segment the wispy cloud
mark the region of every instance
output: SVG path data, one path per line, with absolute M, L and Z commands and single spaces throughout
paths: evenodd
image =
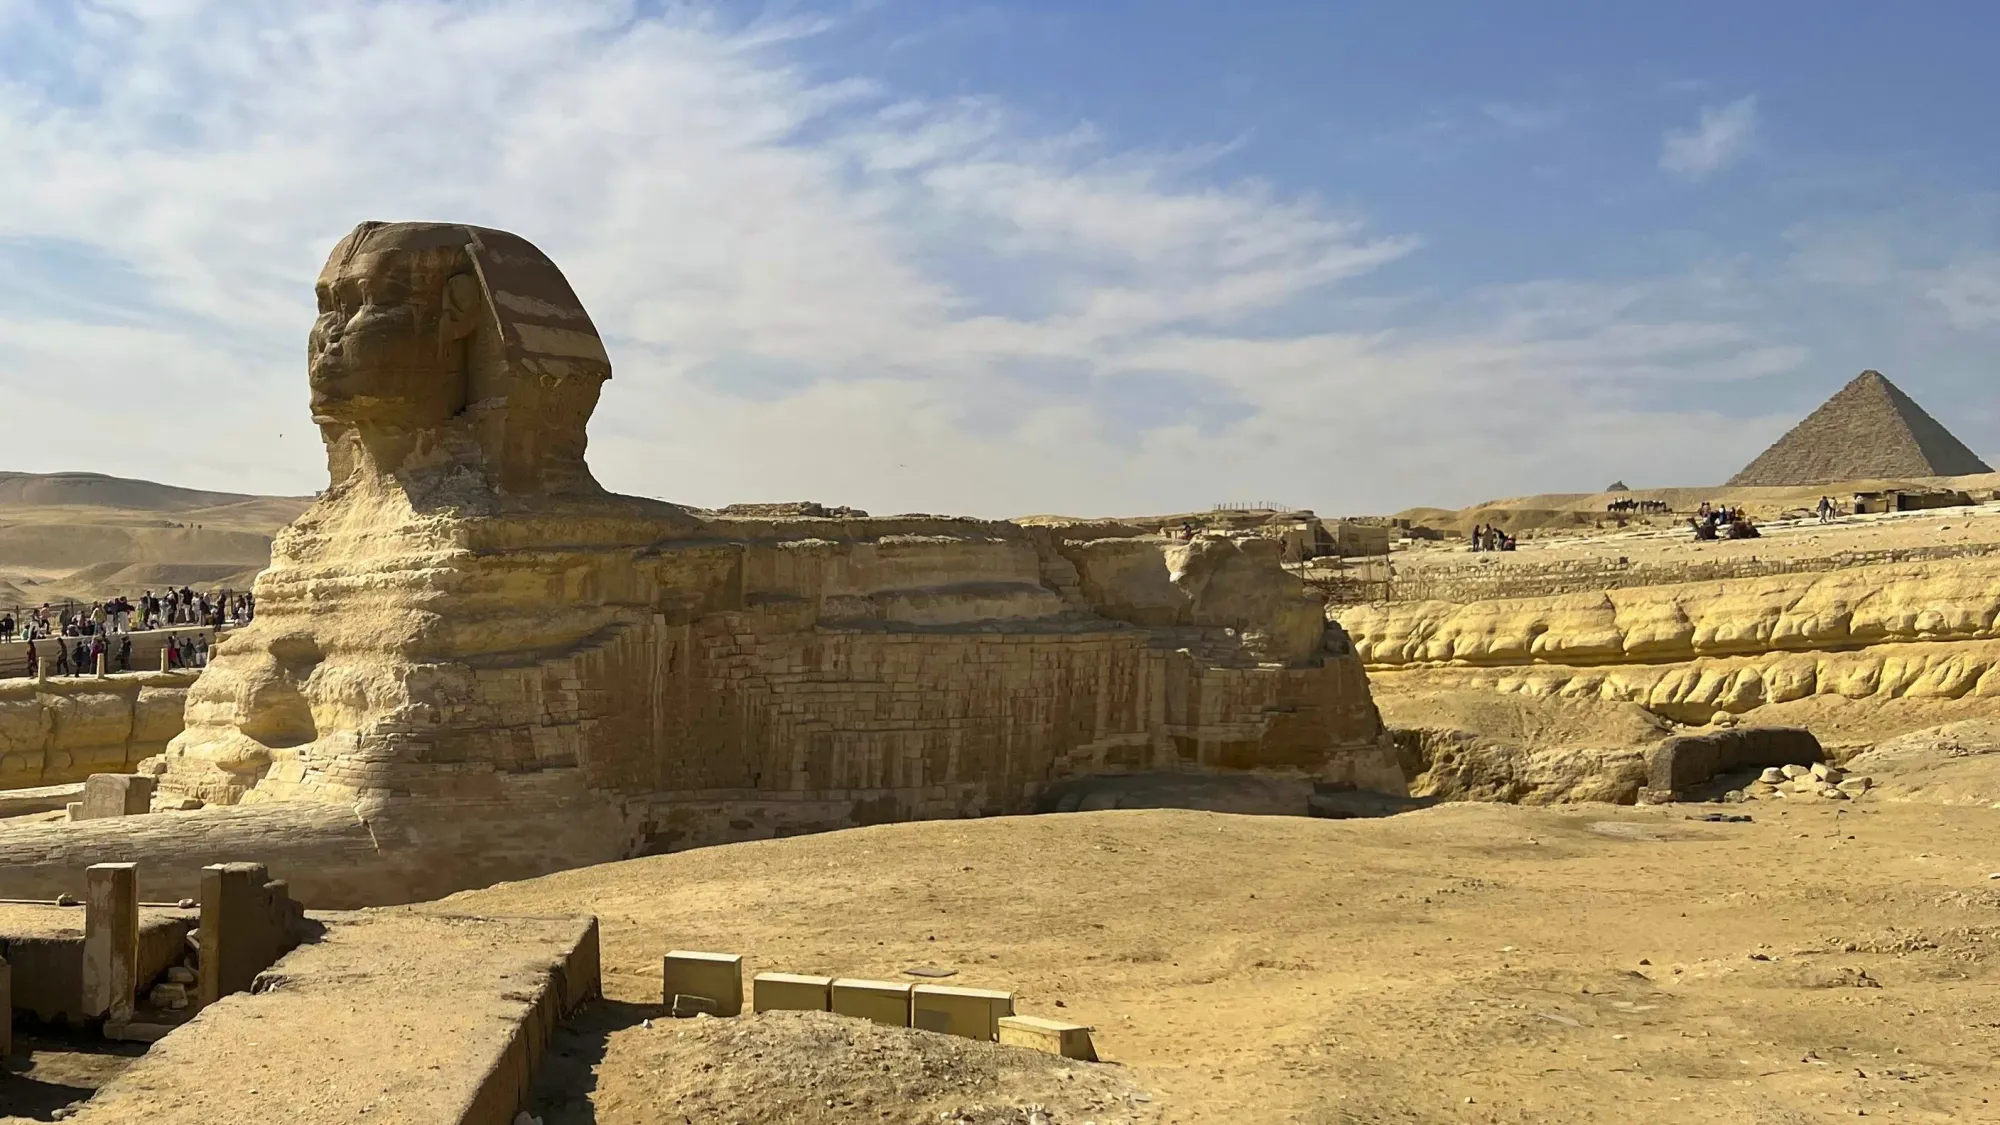
M 1752 94 L 1720 107 L 1703 107 L 1696 126 L 1669 130 L 1663 136 L 1658 165 L 1667 172 L 1691 180 L 1700 180 L 1735 163 L 1750 152 L 1755 142 L 1758 121 L 1756 95 Z

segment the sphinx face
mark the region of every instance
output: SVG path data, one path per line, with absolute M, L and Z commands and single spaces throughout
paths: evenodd
M 338 245 L 315 285 L 319 312 L 309 338 L 309 375 L 313 418 L 319 423 L 409 429 L 435 426 L 460 411 L 466 399 L 465 337 L 470 333 L 477 288 L 462 246 L 443 244 L 436 238 L 413 237 L 397 227 L 373 229 L 363 226 Z

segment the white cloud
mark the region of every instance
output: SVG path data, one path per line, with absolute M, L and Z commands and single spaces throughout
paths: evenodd
M 302 355 L 313 277 L 330 245 L 360 219 L 451 218 L 527 235 L 559 261 L 608 339 L 616 373 L 592 427 L 592 464 L 608 486 L 695 503 L 808 497 L 882 510 L 1091 513 L 1177 509 L 1255 494 L 1338 511 L 1477 497 L 1487 491 L 1684 468 L 1752 425 L 1692 412 L 1646 412 L 1639 393 L 1649 380 L 1737 378 L 1781 368 L 1798 356 L 1723 317 L 1653 309 L 1648 285 L 1505 287 L 1417 327 L 1362 335 L 1299 328 L 1329 288 L 1416 251 L 1415 232 L 1382 232 L 1318 199 L 1214 175 L 1207 152 L 1131 152 L 1078 122 L 1039 130 L 993 100 L 922 101 L 863 78 L 811 78 L 812 23 L 741 26 L 675 5 L 662 17 L 613 0 L 287 4 L 232 0 L 98 1 L 65 22 L 33 23 L 48 7 L 0 5 L 0 38 L 70 62 L 0 87 L 0 380 L 48 424 L 9 434 L 11 468 L 87 468 L 209 487 L 306 492 L 323 482 L 319 446 L 306 418 Z M 114 439 L 78 439 L 109 418 Z
M 1927 290 L 1927 295 L 1941 306 L 1952 326 L 1965 330 L 1985 329 L 2000 323 L 2000 258 L 1983 258 L 1958 262 L 1934 274 L 1936 284 Z
M 1753 93 L 1721 107 L 1703 107 L 1698 124 L 1691 128 L 1669 130 L 1663 135 L 1659 166 L 1667 172 L 1691 180 L 1699 180 L 1733 164 L 1751 151 L 1757 130 L 1757 101 Z

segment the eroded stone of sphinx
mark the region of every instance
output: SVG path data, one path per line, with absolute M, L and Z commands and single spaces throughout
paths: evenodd
M 188 699 L 185 731 L 145 766 L 165 791 L 219 804 L 348 806 L 398 873 L 379 897 L 355 890 L 352 830 L 339 832 L 339 873 L 315 873 L 295 846 L 272 869 L 311 904 L 401 900 L 655 850 L 895 820 L 1024 812 L 1045 785 L 1101 772 L 1264 769 L 1336 786 L 1403 792 L 1404 781 L 1347 638 L 1263 541 L 1064 540 L 1058 531 L 991 521 L 844 513 L 771 518 L 727 517 L 604 492 L 584 465 L 585 425 L 611 367 L 588 316 L 554 264 L 519 237 L 457 224 L 368 224 L 341 241 L 321 275 L 309 353 L 313 414 L 328 448 L 329 488 L 275 544 L 253 623 L 220 643 Z M 226 808 L 177 815 L 235 824 Z M 170 885 L 180 864 L 160 856 L 155 875 Z

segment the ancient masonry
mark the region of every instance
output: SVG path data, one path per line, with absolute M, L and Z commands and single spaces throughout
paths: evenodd
M 202 863 L 259 858 L 315 907 L 398 901 L 652 851 L 877 822 L 1026 811 L 1050 783 L 1114 771 L 1265 771 L 1330 787 L 1404 791 L 1404 780 L 1348 638 L 1279 560 L 1280 543 L 1250 535 L 1076 537 L 1057 528 L 804 507 L 716 514 L 604 492 L 584 464 L 585 426 L 611 368 L 596 331 L 557 267 L 518 236 L 455 224 L 366 224 L 339 243 L 321 276 L 310 346 L 311 405 L 328 451 L 330 487 L 278 541 L 257 586 L 258 620 L 221 642 L 187 698 L 185 731 L 139 769 L 157 778 L 162 800 L 205 800 L 197 811 L 0 831 L 0 896 L 57 889 L 78 864 L 111 858 L 145 863 L 150 883 L 190 894 Z
M 1865 370 L 1726 483 L 1730 486 L 1798 486 L 1847 481 L 1964 475 L 1992 472 L 1991 468 L 1902 391 L 1877 371 Z

